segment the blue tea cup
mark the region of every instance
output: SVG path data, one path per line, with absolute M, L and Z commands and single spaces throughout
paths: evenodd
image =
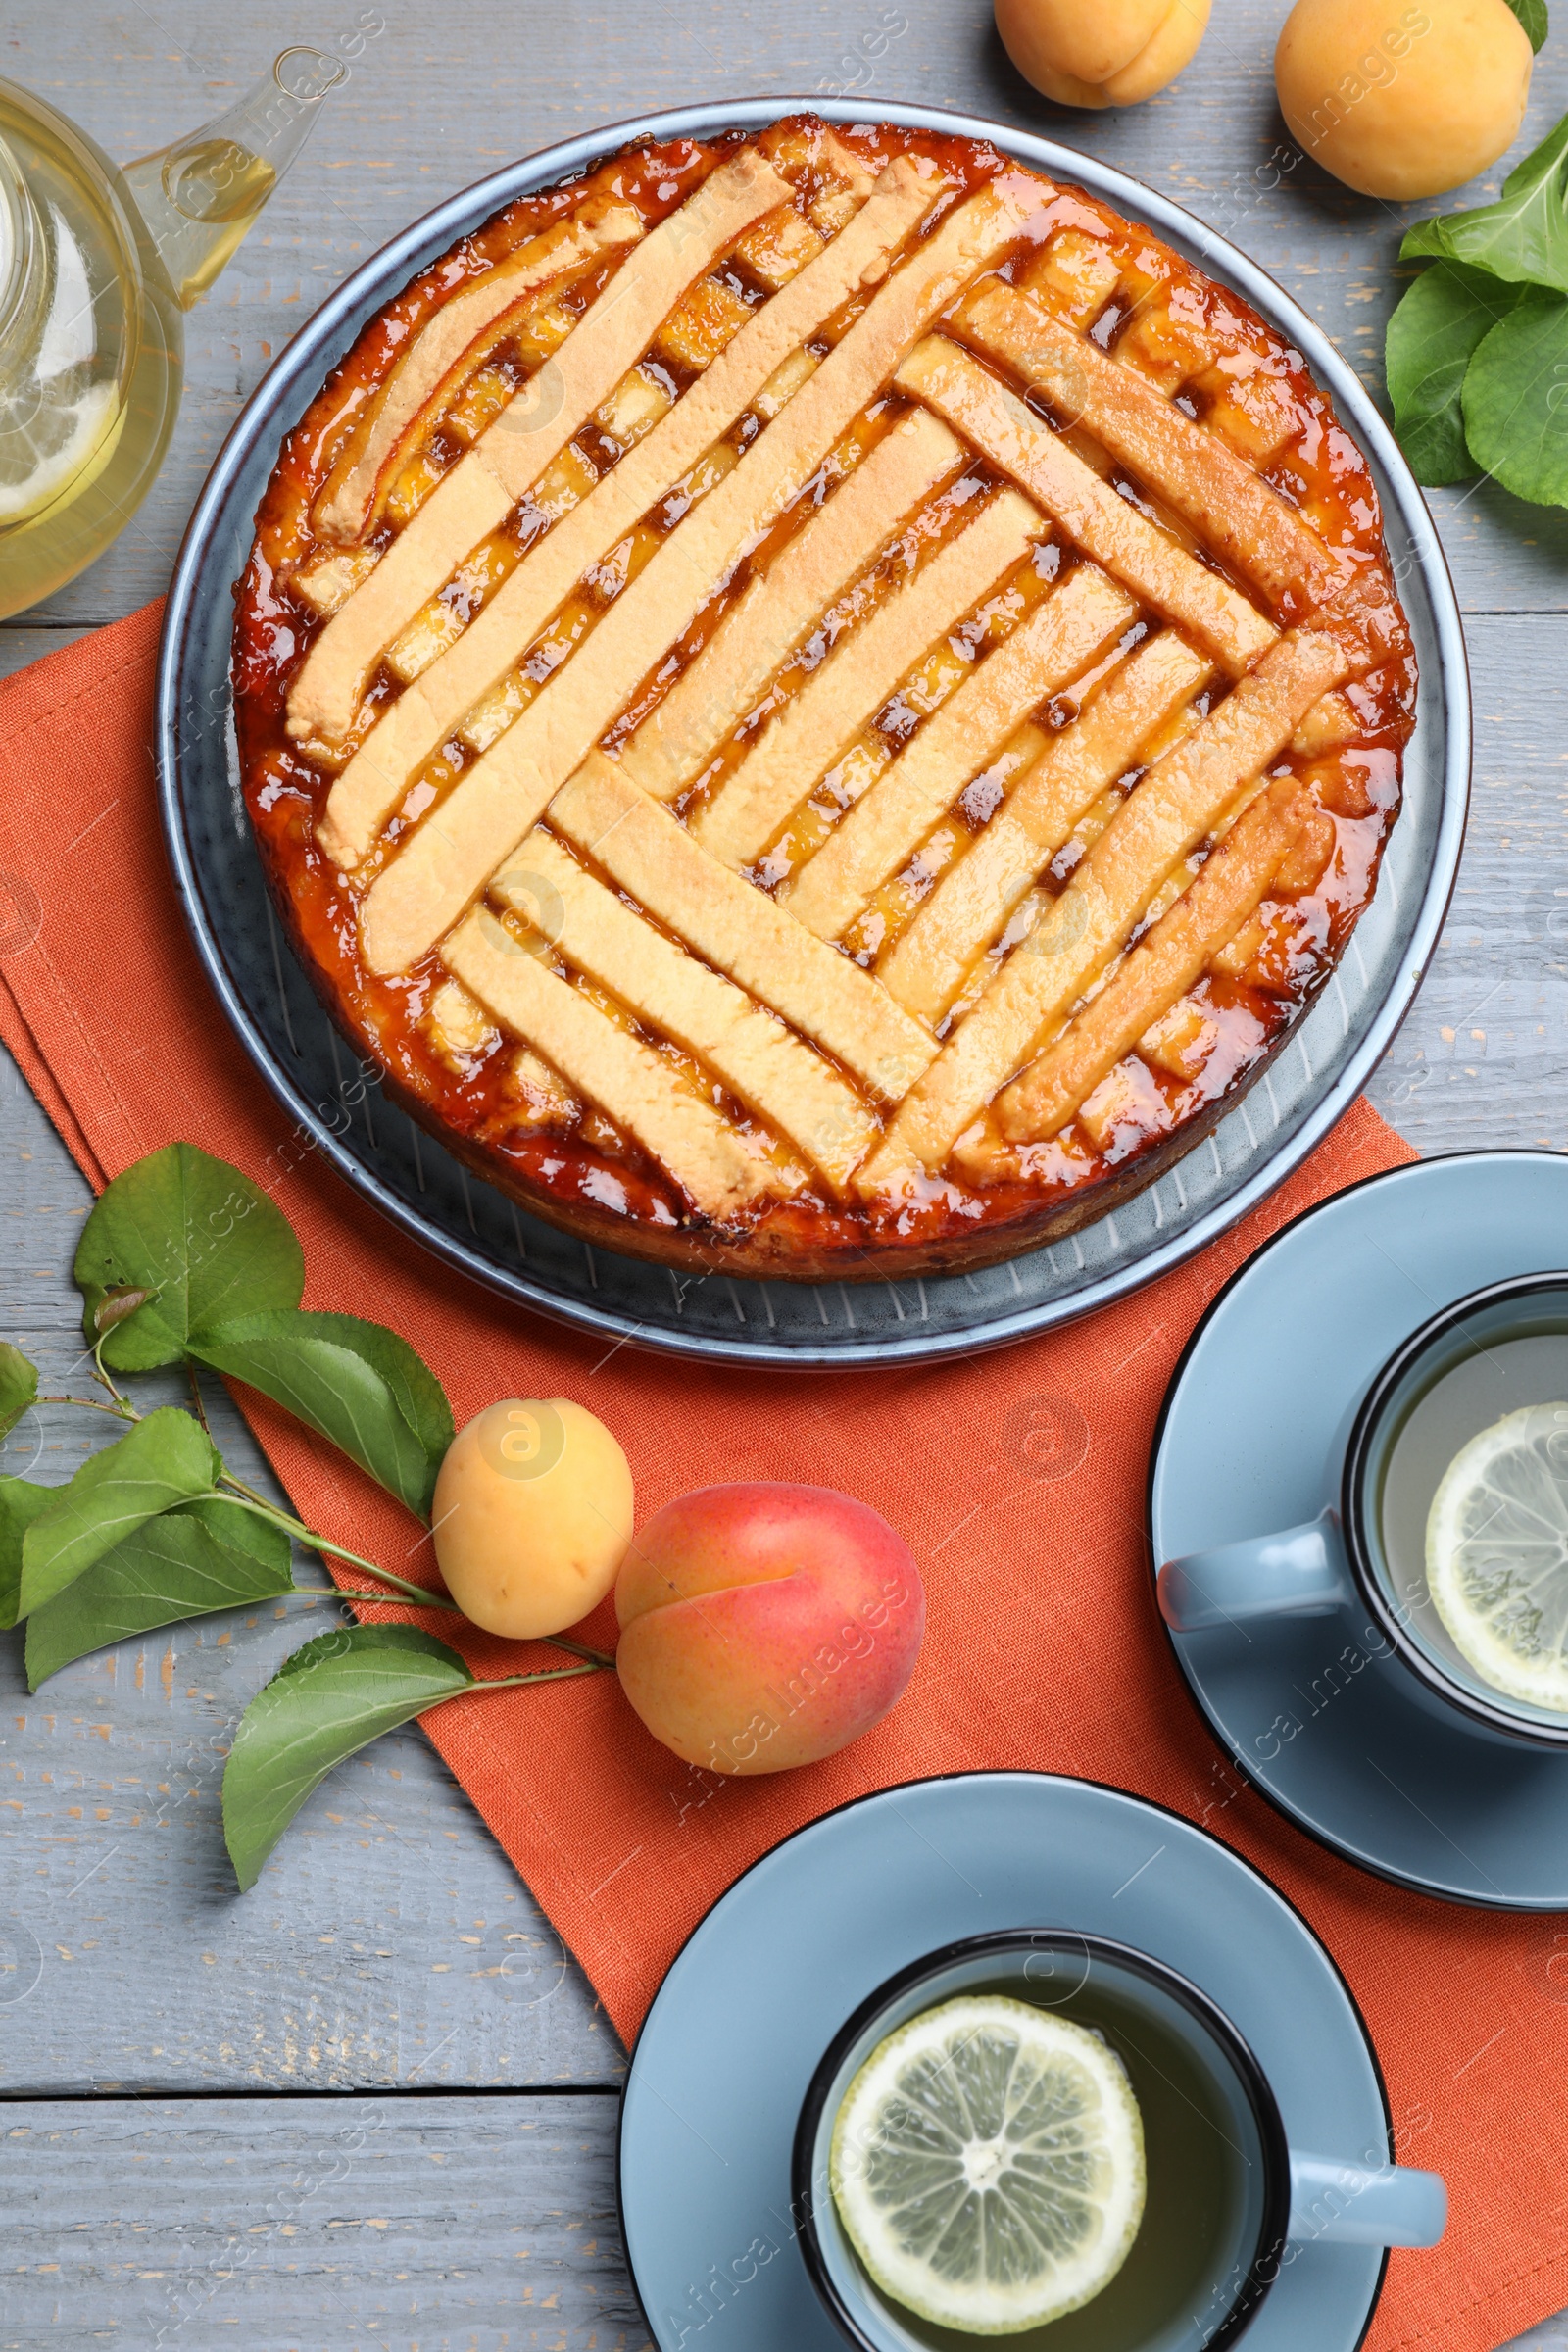
M 888 2298 L 863 2268 L 840 2219 L 829 2180 L 834 2123 L 855 2076 L 879 2044 L 910 2019 L 963 1993 L 993 1992 L 1047 2008 L 1100 2035 L 1121 2060 L 1141 2112 L 1148 2179 L 1143 2220 L 1123 2267 L 1089 2303 L 1047 2324 L 999 2339 L 1027 2352 L 1200 2352 L 1231 2344 L 1249 2327 L 1273 2283 L 1303 2246 L 1317 2241 L 1415 2247 L 1436 2244 L 1446 2223 L 1446 2192 L 1440 2176 L 1394 2166 L 1376 2148 L 1331 2156 L 1293 2149 L 1267 2077 L 1232 2022 L 1200 1988 L 1155 1958 L 1106 1938 L 1057 1929 L 977 1935 L 921 1959 L 880 1987 L 849 2020 L 823 2056 L 803 2103 L 794 2149 L 793 2190 L 806 2265 L 825 2308 L 857 2352 L 950 2352 L 980 2339 L 930 2324 Z
M 1568 1748 L 1568 1714 L 1510 1693 L 1483 1676 L 1451 1638 L 1427 1585 L 1424 1521 L 1446 1465 L 1488 1425 L 1526 1406 L 1568 1401 L 1568 1272 L 1528 1275 L 1489 1286 L 1445 1307 L 1403 1341 L 1348 1408 L 1323 1472 L 1323 1509 L 1309 1522 L 1165 1562 L 1157 1574 L 1157 1602 L 1166 1624 L 1182 1634 L 1290 1616 L 1355 1616 L 1363 1639 L 1402 1669 L 1405 1691 L 1425 1711 L 1497 1744 Z

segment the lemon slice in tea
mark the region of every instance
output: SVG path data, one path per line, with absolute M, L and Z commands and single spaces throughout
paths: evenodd
M 1146 2177 L 1141 2114 L 1120 2061 L 1097 2034 L 1004 1995 L 976 1994 L 954 1998 L 909 2021 L 880 2044 L 854 2078 L 836 2119 L 830 2153 L 831 2186 L 843 2225 L 871 2278 L 886 2294 L 923 2319 L 965 2333 L 1001 2335 L 1038 2327 L 1090 2301 L 1113 2278 L 1130 2250 L 1142 2217 Z
M 1476 1435 L 1454 1457 L 1437 1490 L 1427 1526 L 1427 1574 L 1434 1604 L 1460 1653 L 1484 1681 L 1501 1693 L 1568 1714 L 1568 1400 L 1517 1409 Z

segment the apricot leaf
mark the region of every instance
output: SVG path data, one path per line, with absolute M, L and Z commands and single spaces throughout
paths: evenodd
M 1476 350 L 1464 379 L 1462 400 L 1466 434 L 1472 454 L 1482 468 L 1517 497 L 1542 505 L 1568 505 L 1568 300 L 1544 288 L 1528 288 L 1506 318 L 1489 331 Z
M 74 1262 L 74 1278 L 85 1298 L 84 1328 L 90 1345 L 102 1342 L 103 1360 L 119 1370 L 148 1369 L 181 1360 L 192 1331 L 257 1311 L 299 1304 L 305 1270 L 300 1246 L 284 1215 L 242 1171 L 184 1143 L 175 1143 L 137 1161 L 109 1185 L 86 1221 Z M 114 1307 L 133 1289 L 148 1293 L 146 1299 L 117 1322 Z
M 188 1348 L 199 1360 L 261 1391 L 334 1444 L 415 1512 L 427 1517 L 437 1472 L 454 1434 L 452 1416 L 441 1386 L 410 1346 L 384 1327 L 353 1317 L 287 1308 L 229 1321 L 192 1334 Z
M 100 1559 L 164 1511 L 211 1492 L 222 1468 L 209 1438 L 189 1413 L 165 1406 L 135 1424 L 124 1437 L 88 1459 L 66 1486 L 48 1491 L 48 1506 L 31 1520 L 24 1536 L 18 1615 L 24 1616 L 53 1598 Z
M 23 1416 L 35 1399 L 38 1386 L 37 1368 L 10 1342 L 0 1342 L 0 1436 L 6 1435 Z
M 221 1792 L 225 1839 L 242 1891 L 254 1886 L 271 1849 L 307 1798 L 334 1767 L 378 1738 L 476 1681 L 461 1658 L 438 1640 L 412 1626 L 380 1625 L 344 1628 L 322 1635 L 294 1652 L 249 1706 L 239 1726 L 224 1773 Z
M 17 1624 L 20 1606 L 24 1540 L 28 1527 L 57 1499 L 60 1490 L 33 1484 L 12 1476 L 0 1478 L 0 1629 L 8 1629 Z
M 1506 178 L 1501 199 L 1489 206 L 1443 216 L 1413 225 L 1400 245 L 1402 258 L 1434 258 L 1472 265 L 1507 281 L 1552 287 L 1568 293 L 1568 120 L 1567 116 Z
M 1507 4 L 1520 23 L 1530 41 L 1533 52 L 1539 54 L 1548 36 L 1548 15 L 1545 0 L 1507 0 Z
M 1386 345 L 1386 373 L 1396 434 L 1418 481 L 1430 487 L 1469 478 L 1479 470 L 1465 439 L 1461 390 L 1472 356 L 1485 335 L 1516 305 L 1518 292 L 1483 271 L 1442 261 L 1429 269 L 1410 286 L 1390 319 Z
M 96 1561 L 56 1597 L 34 1610 L 27 1620 L 25 1662 L 30 1690 L 72 1661 L 110 1643 L 176 1622 L 265 1600 L 294 1591 L 289 1539 L 281 1528 L 232 1501 L 206 1496 L 160 1514 Z

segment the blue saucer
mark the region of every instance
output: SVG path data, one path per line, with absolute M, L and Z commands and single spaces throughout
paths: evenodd
M 1331 1499 L 1325 1467 L 1347 1411 L 1398 1342 L 1442 1307 L 1489 1282 L 1568 1265 L 1568 1161 L 1553 1152 L 1489 1152 L 1439 1158 L 1389 1172 L 1327 1200 L 1275 1237 L 1221 1292 L 1195 1332 L 1168 1390 L 1151 1468 L 1150 1532 L 1154 1563 L 1309 1520 Z M 1568 1910 L 1568 1754 L 1506 1748 L 1432 1718 L 1406 1695 L 1402 1670 L 1376 1652 L 1362 1618 L 1348 1617 L 1266 1621 L 1170 1637 L 1184 1674 L 1215 1732 L 1248 1777 L 1300 1828 L 1361 1867 L 1445 1899 L 1499 1909 Z
M 1389 2117 L 1375 2059 L 1357 2010 L 1328 1954 L 1290 1905 L 1241 1859 L 1202 1831 L 1150 1803 L 1092 1784 L 1045 1775 L 989 1772 L 925 1781 L 870 1795 L 806 1828 L 764 1856 L 723 1896 L 690 1937 L 661 1986 L 634 2049 L 620 2116 L 619 2187 L 626 2254 L 660 2352 L 844 2352 L 843 2341 L 808 2281 L 790 2206 L 792 2142 L 805 2091 L 825 2049 L 849 2015 L 894 1973 L 928 1951 L 986 1929 L 1063 1926 L 1106 1936 L 1158 1957 L 1204 1989 L 1231 2018 L 1270 2078 L 1292 2144 L 1357 2160 L 1388 2145 Z M 1295 2250 L 1247 2335 L 1248 2352 L 1355 2352 L 1377 2300 L 1386 2256 L 1377 2248 L 1317 2243 Z

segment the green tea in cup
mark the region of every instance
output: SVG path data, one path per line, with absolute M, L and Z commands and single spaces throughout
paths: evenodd
M 1441 2180 L 1375 2162 L 1339 2164 L 1292 2151 L 1270 2084 L 1238 2031 L 1206 1995 L 1157 1959 L 1099 1936 L 1046 1930 L 979 1936 L 928 1957 L 880 1989 L 843 2028 L 812 2078 L 796 2135 L 794 2183 L 808 2272 L 844 2336 L 862 2352 L 956 2352 L 984 2335 L 1038 2352 L 1193 2352 L 1229 2343 L 1246 2329 L 1296 2241 L 1315 2237 L 1430 2244 L 1441 2231 L 1446 2205 Z

